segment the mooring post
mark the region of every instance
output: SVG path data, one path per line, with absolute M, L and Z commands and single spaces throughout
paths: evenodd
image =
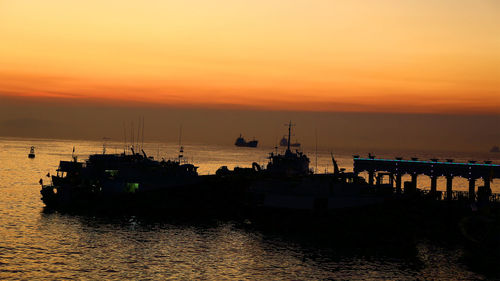
M 469 200 L 473 202 L 474 200 L 475 202 L 475 183 L 476 179 L 471 178 L 470 180 L 469 178 Z
M 488 201 L 489 200 L 492 193 L 491 188 L 491 179 L 489 178 L 484 178 L 484 186 L 487 197 Z
M 411 174 L 411 178 L 412 192 L 416 191 L 417 185 L 417 180 L 418 174 L 414 173 L 415 174 Z
M 402 192 L 402 178 L 401 174 L 396 174 L 396 192 L 397 194 L 401 194 Z
M 369 185 L 373 186 L 374 185 L 374 181 L 375 173 L 372 169 L 371 172 L 370 170 L 368 174 L 369 180 Z
M 437 190 L 437 179 L 438 177 L 434 175 L 432 176 L 431 177 L 431 182 L 430 193 L 433 198 L 436 198 Z
M 485 177 L 483 176 L 484 185 L 483 186 L 479 186 L 477 194 L 477 201 L 480 202 L 484 202 L 482 203 L 489 201 L 491 196 L 491 185 L 489 177 Z
M 448 200 L 452 200 L 452 186 L 453 176 L 446 176 L 446 199 Z
M 484 187 L 488 190 L 486 191 L 491 191 L 491 182 L 489 178 L 485 178 L 483 179 L 484 181 Z

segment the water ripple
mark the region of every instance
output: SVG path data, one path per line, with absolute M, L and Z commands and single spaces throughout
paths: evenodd
M 37 182 L 49 172 L 53 173 L 60 159 L 70 158 L 72 147 L 76 145 L 79 156 L 101 151 L 101 142 L 51 141 L 37 140 L 37 157 L 32 161 L 27 158 L 27 150 L 33 144 L 29 141 L 0 139 L 0 159 L 7 159 L 0 168 L 0 191 L 0 280 L 17 279 L 82 279 L 105 280 L 142 279 L 162 280 L 167 278 L 188 280 L 197 279 L 306 280 L 337 279 L 344 280 L 407 279 L 483 279 L 481 275 L 471 272 L 459 262 L 460 250 L 436 246 L 423 241 L 411 246 L 404 254 L 397 254 L 387 249 L 378 248 L 370 250 L 353 247 L 349 250 L 330 244 L 323 246 L 278 234 L 263 233 L 255 230 L 246 230 L 230 222 L 216 222 L 208 225 L 198 224 L 152 221 L 147 218 L 129 217 L 107 218 L 68 215 L 56 213 L 44 213 Z M 262 161 L 268 152 L 262 149 L 250 151 L 216 146 L 204 146 L 188 145 L 184 150 L 195 157 L 202 173 L 213 173 L 218 166 L 229 163 L 228 167 L 243 166 Z M 337 157 L 342 167 L 352 165 L 351 151 Z M 319 167 L 326 167 L 330 161 L 329 151 L 319 155 Z M 160 155 L 176 155 L 176 146 L 172 145 L 160 151 Z M 157 144 L 151 144 L 149 148 L 156 153 Z

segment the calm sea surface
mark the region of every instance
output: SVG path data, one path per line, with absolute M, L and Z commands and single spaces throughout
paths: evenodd
M 276 280 L 359 279 L 485 279 L 481 274 L 472 271 L 461 261 L 462 249 L 456 246 L 416 239 L 407 249 L 392 249 L 390 245 L 379 247 L 342 247 L 342 241 L 324 244 L 287 233 L 270 233 L 242 226 L 241 222 L 221 221 L 204 222 L 168 221 L 134 216 L 105 218 L 44 212 L 40 197 L 38 181 L 48 173 L 54 173 L 60 160 L 70 160 L 73 146 L 80 160 L 93 153 L 102 153 L 102 142 L 58 140 L 34 140 L 3 138 L 0 142 L 0 280 L 11 279 L 85 279 L 100 280 L 123 279 L 239 279 Z M 264 164 L 271 148 L 260 148 L 254 149 L 223 146 L 186 144 L 184 148 L 186 158 L 197 165 L 201 174 L 214 173 L 220 165 L 250 167 L 252 162 Z M 492 160 L 498 163 L 500 155 L 486 153 L 482 154 L 437 153 L 411 152 L 402 153 L 376 152 L 379 157 L 453 158 L 457 161 L 478 160 Z M 173 158 L 177 155 L 178 145 L 170 144 L 146 143 L 145 151 L 156 158 Z M 318 165 L 314 150 L 306 150 L 311 159 L 311 166 L 319 171 L 332 170 L 329 151 L 318 151 Z M 333 151 L 341 167 L 352 170 L 352 153 L 365 155 L 367 151 L 340 151 Z M 107 153 L 123 152 L 123 145 L 116 143 L 107 143 Z M 453 187 L 457 190 L 467 190 L 467 181 L 456 180 Z M 36 159 L 28 159 L 27 155 L 31 145 L 36 146 Z M 430 181 L 423 177 L 419 181 L 419 186 L 426 188 Z M 493 183 L 493 192 L 500 192 L 499 183 Z M 439 189 L 445 189 L 441 179 Z

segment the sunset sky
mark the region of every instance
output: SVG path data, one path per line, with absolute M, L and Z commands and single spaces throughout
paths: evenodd
M 136 103 L 186 108 L 206 108 L 313 111 L 393 112 L 473 114 L 500 114 L 500 2 L 496 0 L 445 0 L 425 1 L 399 0 L 355 1 L 314 0 L 234 1 L 211 0 L 161 1 L 157 0 L 127 1 L 0 0 L 0 96 L 45 100 L 83 102 L 92 104 L 131 105 Z

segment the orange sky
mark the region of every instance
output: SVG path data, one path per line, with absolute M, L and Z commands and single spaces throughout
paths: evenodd
M 124 104 L 136 102 L 185 107 L 270 109 L 276 110 L 464 113 L 500 114 L 500 2 L 496 0 L 437 0 L 433 1 L 397 0 L 357 1 L 311 0 L 238 1 L 204 0 L 164 1 L 157 0 L 127 1 L 0 0 L 0 96 L 50 97 L 60 99 L 80 99 L 91 102 Z

